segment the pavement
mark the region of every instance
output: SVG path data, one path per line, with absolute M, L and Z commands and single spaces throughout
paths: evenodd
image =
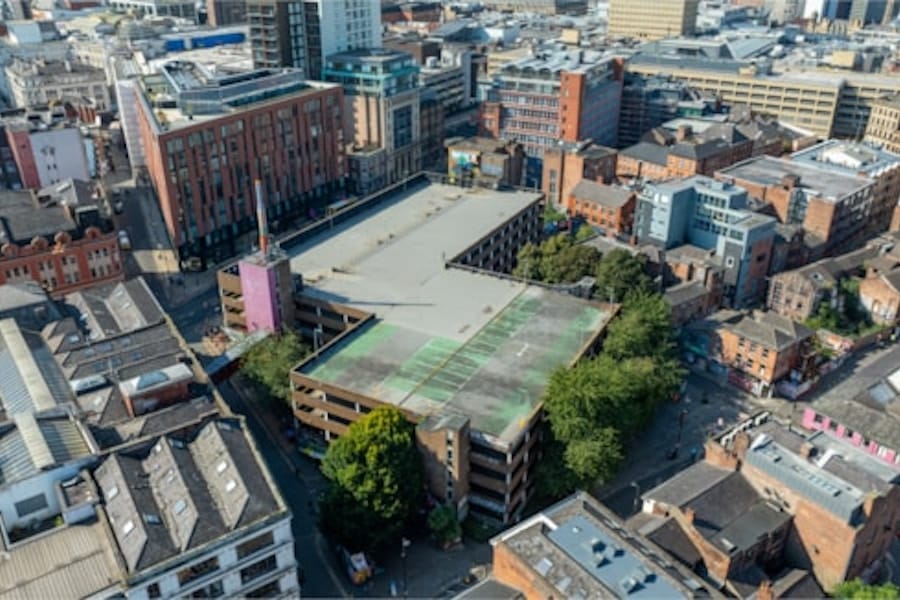
M 335 549 L 317 529 L 316 500 L 328 485 L 313 459 L 299 453 L 283 434 L 279 414 L 253 399 L 253 390 L 237 377 L 219 386 L 223 396 L 234 412 L 245 415 L 252 434 L 284 498 L 294 515 L 292 526 L 295 538 L 295 554 L 303 575 L 303 597 L 386 597 L 403 594 L 404 572 L 409 598 L 432 598 L 445 596 L 448 589 L 464 586 L 463 581 L 473 570 L 483 577 L 489 570 L 491 550 L 488 544 L 467 542 L 449 550 L 443 550 L 425 536 L 412 536 L 412 544 L 407 550 L 406 565 L 399 552 L 383 559 L 377 564 L 375 577 L 363 586 L 354 586 L 337 561 Z

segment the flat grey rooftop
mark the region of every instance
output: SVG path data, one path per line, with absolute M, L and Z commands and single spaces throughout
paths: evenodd
M 798 175 L 800 179 L 800 187 L 810 191 L 830 201 L 836 201 L 873 184 L 869 179 L 844 173 L 818 165 L 813 165 L 799 161 L 785 160 L 761 155 L 720 171 L 720 175 L 751 181 L 758 184 L 770 186 L 779 185 L 785 175 Z
M 670 562 L 661 550 L 646 538 L 627 530 L 620 521 L 584 492 L 579 492 L 491 540 L 491 545 L 503 544 L 533 571 L 532 577 L 557 590 L 560 598 L 645 598 L 649 599 L 715 597 L 717 593 L 704 587 L 690 572 Z
M 468 415 L 475 430 L 509 443 L 520 433 L 520 423 L 537 407 L 550 371 L 573 360 L 611 316 L 604 307 L 538 287 L 446 266 L 446 262 L 538 199 L 537 194 L 463 189 L 449 186 L 432 185 L 417 189 L 373 215 L 363 215 L 318 243 L 315 239 L 300 247 L 291 262 L 292 270 L 302 273 L 309 295 L 374 313 L 377 321 L 329 349 L 300 370 L 309 376 L 424 415 L 445 412 Z

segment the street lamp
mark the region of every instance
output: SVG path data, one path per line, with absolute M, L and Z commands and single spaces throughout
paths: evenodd
M 403 597 L 408 599 L 407 565 L 406 564 L 407 551 L 406 553 L 407 548 L 411 545 L 411 541 L 404 537 L 403 537 L 401 541 L 401 554 L 402 564 L 403 586 Z

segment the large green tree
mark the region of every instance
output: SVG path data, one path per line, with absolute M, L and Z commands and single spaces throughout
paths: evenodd
M 262 386 L 274 397 L 290 403 L 291 397 L 291 391 L 289 373 L 298 362 L 306 355 L 308 351 L 297 334 L 291 331 L 286 331 L 278 336 L 271 336 L 254 346 L 244 357 L 241 364 L 241 372 Z
M 833 597 L 849 600 L 896 600 L 900 599 L 900 587 L 892 583 L 887 583 L 879 585 L 873 585 L 865 584 L 859 578 L 839 584 L 832 593 Z
M 397 540 L 420 506 L 423 492 L 423 475 L 420 455 L 416 446 L 413 426 L 398 408 L 386 406 L 375 409 L 348 428 L 347 432 L 329 446 L 322 464 L 322 471 L 330 483 L 321 505 L 322 526 L 334 539 L 354 551 L 364 550 L 378 552 Z
M 609 481 L 615 474 L 624 457 L 623 443 L 645 426 L 659 405 L 671 398 L 681 382 L 683 372 L 678 362 L 666 304 L 659 295 L 639 294 L 630 296 L 621 313 L 611 325 L 602 351 L 597 357 L 581 361 L 572 368 L 560 368 L 552 374 L 543 400 L 552 440 L 540 467 L 539 493 L 542 500 L 551 501 L 564 496 L 579 487 L 589 487 L 596 483 Z
M 593 275 L 600 260 L 600 254 L 596 248 L 576 243 L 568 233 L 561 233 L 550 238 L 538 245 L 528 243 L 518 252 L 517 265 L 513 272 L 516 276 L 535 281 L 553 284 L 566 283 L 573 283 L 588 275 Z
M 603 352 L 617 359 L 624 359 L 636 357 L 650 357 L 673 361 L 677 357 L 675 334 L 671 324 L 669 307 L 661 295 L 644 293 L 630 295 L 616 319 L 611 322 L 603 346 Z
M 604 301 L 623 302 L 629 294 L 638 293 L 646 293 L 652 290 L 652 281 L 645 271 L 645 259 L 642 255 L 636 256 L 623 249 L 616 249 L 605 254 L 596 269 L 596 296 Z

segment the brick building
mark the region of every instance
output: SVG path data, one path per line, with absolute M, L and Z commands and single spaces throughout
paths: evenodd
M 609 147 L 616 144 L 621 93 L 621 66 L 618 60 L 594 51 L 553 51 L 518 59 L 504 64 L 495 76 L 480 113 L 480 135 L 517 141 L 523 144 L 532 163 L 527 179 L 537 183 L 541 176 L 541 161 L 546 150 L 555 146 L 561 141 L 573 143 L 589 139 Z
M 791 160 L 819 166 L 827 170 L 853 176 L 866 177 L 874 182 L 871 204 L 869 209 L 867 227 L 868 233 L 880 233 L 888 229 L 900 194 L 900 155 L 890 153 L 872 145 L 834 140 L 830 140 L 792 154 Z
M 846 174 L 830 168 L 801 162 L 764 156 L 751 159 L 717 172 L 716 178 L 735 183 L 748 191 L 753 198 L 770 205 L 781 223 L 801 225 L 805 230 L 807 243 L 813 244 L 818 239 L 819 247 L 814 250 L 813 258 L 819 258 L 825 253 L 847 251 L 862 244 L 866 239 L 869 226 L 868 220 L 874 196 L 875 183 L 869 178 Z
M 702 367 L 714 373 L 727 376 L 730 383 L 757 395 L 764 394 L 775 383 L 789 375 L 793 381 L 804 381 L 813 363 L 814 351 L 812 344 L 813 332 L 804 326 L 770 312 L 754 312 L 749 314 L 728 310 L 721 310 L 701 320 L 688 324 L 682 332 L 682 342 L 685 349 L 694 355 Z
M 589 140 L 575 143 L 561 142 L 553 147 L 547 148 L 544 153 L 541 188 L 547 200 L 557 206 L 564 205 L 572 190 L 582 179 L 606 184 L 613 183 L 615 179 L 617 152 L 613 149 L 598 145 Z
M 784 142 L 779 132 L 772 127 L 752 121 L 745 123 L 719 123 L 712 125 L 706 124 L 702 132 L 695 134 L 688 118 L 674 121 L 680 123 L 674 131 L 670 131 L 664 126 L 656 128 L 646 133 L 638 144 L 621 150 L 616 172 L 619 177 L 658 179 L 699 175 L 712 176 L 719 170 L 755 156 L 770 155 L 781 156 Z
M 814 315 L 822 301 L 838 302 L 837 293 L 841 281 L 852 276 L 863 276 L 866 262 L 877 257 L 880 251 L 877 244 L 872 244 L 863 248 L 832 258 L 826 258 L 805 266 L 773 275 L 770 282 L 766 305 L 769 310 L 790 319 L 797 321 L 805 321 Z
M 714 584 L 722 586 L 737 598 L 819 597 L 845 579 L 871 576 L 889 548 L 897 528 L 898 490 L 896 472 L 840 439 L 821 433 L 805 435 L 771 421 L 768 412 L 751 416 L 706 442 L 706 458 L 643 495 L 643 530 L 649 538 Z M 811 572 L 815 581 L 804 575 Z
M 662 256 L 661 274 L 666 287 L 663 296 L 671 310 L 671 319 L 674 325 L 679 326 L 708 315 L 721 307 L 724 294 L 725 269 L 720 257 L 717 257 L 714 250 L 706 250 L 687 244 L 665 251 Z
M 494 537 L 490 541 L 493 553 L 493 578 L 521 593 L 526 600 L 540 600 L 551 598 L 648 598 L 663 600 L 679 598 L 725 598 L 715 587 L 701 583 L 690 569 L 666 560 L 660 547 L 639 533 L 627 530 L 615 515 L 586 492 L 578 492 Z
M 524 151 L 521 145 L 515 142 L 504 142 L 489 138 L 452 138 L 445 141 L 448 159 L 447 168 L 449 182 L 464 185 L 472 184 L 483 187 L 497 188 L 521 185 L 525 158 Z
M 67 116 L 61 107 L 39 111 L 22 111 L 0 120 L 0 134 L 5 138 L 3 146 L 8 157 L 6 167 L 8 180 L 12 183 L 20 183 L 23 188 L 32 189 L 48 186 L 70 179 L 89 181 L 93 174 L 88 148 L 93 145 L 81 134 L 79 126 Z
M 822 588 L 829 590 L 842 581 L 872 575 L 887 552 L 897 533 L 900 502 L 897 471 L 842 440 L 821 432 L 806 436 L 767 420 L 762 412 L 706 443 L 706 461 L 713 465 L 740 472 L 762 497 L 792 517 L 791 530 L 785 545 L 785 554 L 792 563 L 812 571 Z
M 285 230 L 296 221 L 316 216 L 342 194 L 345 171 L 342 113 L 343 95 L 339 86 L 300 80 L 296 71 L 263 69 L 237 75 L 215 76 L 198 64 L 170 61 L 155 74 L 140 79 L 137 117 L 148 173 L 159 200 L 166 226 L 182 261 L 198 257 L 204 266 L 208 260 L 219 261 L 249 250 L 256 237 L 253 180 L 262 179 L 271 230 L 275 233 Z
M 123 264 L 115 232 L 105 230 L 98 207 L 92 203 L 91 193 L 86 183 L 70 181 L 41 191 L 3 192 L 0 198 L 0 284 L 35 281 L 56 298 L 79 289 L 103 283 L 122 280 L 123 276 Z
M 596 182 L 585 179 L 578 183 L 569 195 L 565 204 L 565 208 L 570 216 L 579 216 L 583 218 L 592 226 L 602 231 L 607 237 L 630 238 L 632 233 L 637 194 L 635 190 Z
M 900 270 L 896 270 L 864 278 L 859 283 L 859 298 L 862 305 L 869 313 L 874 322 L 883 325 L 895 325 L 900 319 Z
M 534 468 L 539 454 L 542 392 L 552 369 L 594 352 L 616 307 L 583 300 L 537 286 L 492 275 L 491 271 L 509 271 L 521 246 L 540 238 L 540 194 L 431 184 L 413 187 L 342 235 L 310 238 L 303 252 L 291 258 L 291 269 L 303 275 L 304 287 L 298 299 L 297 319 L 318 350 L 291 371 L 294 414 L 305 429 L 324 442 L 331 441 L 361 416 L 382 405 L 398 406 L 417 426 L 417 440 L 423 453 L 430 493 L 457 508 L 503 524 L 517 520 L 534 487 Z M 508 352 L 519 353 L 515 362 L 502 359 Z M 367 300 L 378 293 L 378 307 Z M 522 347 L 548 349 L 531 352 Z

